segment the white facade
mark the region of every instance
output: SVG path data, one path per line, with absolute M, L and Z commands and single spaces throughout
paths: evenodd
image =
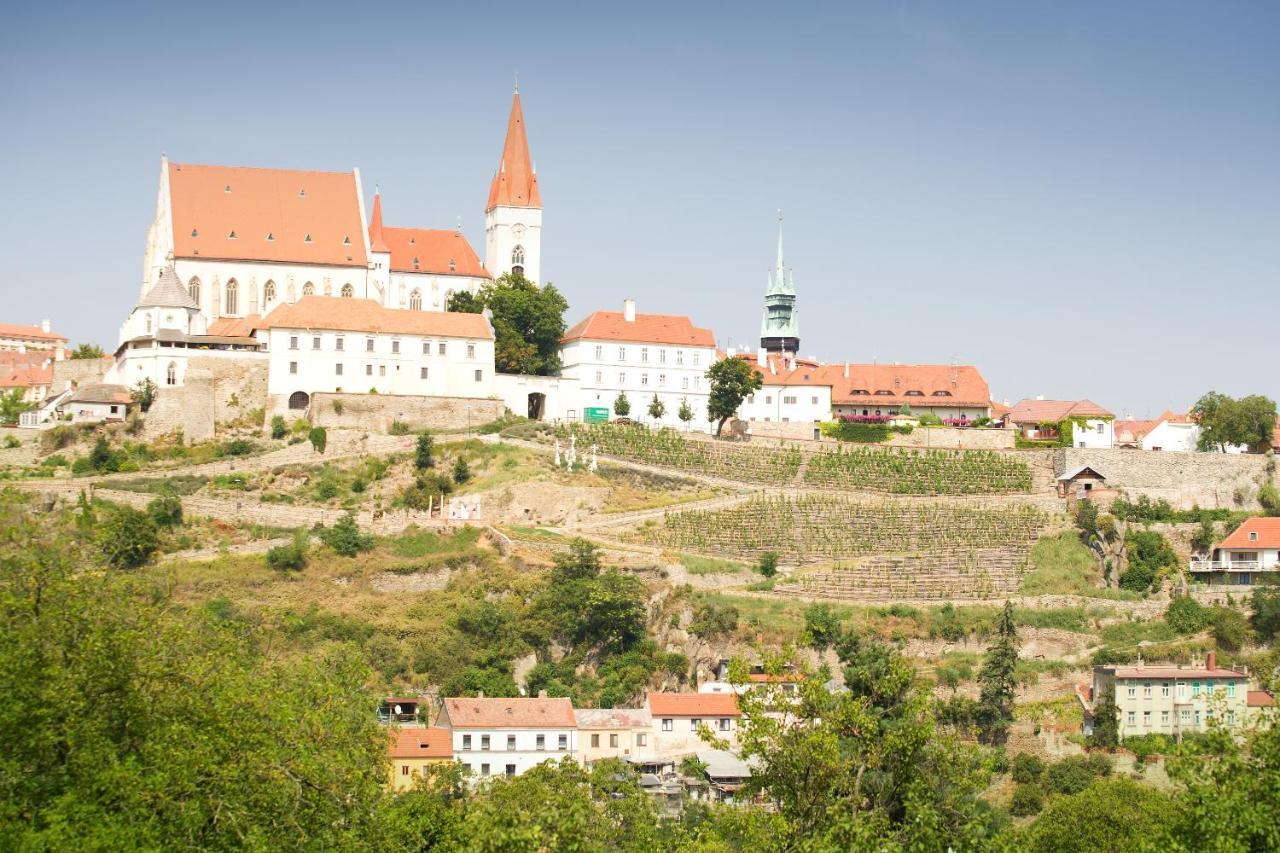
M 575 421 L 580 419 L 578 383 L 576 379 L 560 376 L 541 376 L 497 373 L 494 379 L 494 392 L 513 414 L 536 420 L 551 421 L 564 420 Z
M 309 396 L 316 392 L 384 393 L 389 394 L 473 398 L 489 398 L 494 394 L 494 343 L 492 339 L 392 334 L 379 332 L 321 330 L 275 326 L 257 334 L 268 344 L 268 394 L 288 396 L 301 391 Z
M 1081 423 L 1074 423 L 1072 437 L 1073 443 L 1076 448 L 1107 449 L 1114 447 L 1114 424 L 1112 419 L 1088 419 Z
M 578 761 L 578 735 L 576 727 L 561 727 L 550 726 L 543 728 L 510 727 L 474 728 L 452 728 L 453 756 L 474 777 L 480 778 L 502 775 L 515 776 L 547 761 L 559 762 L 566 756 Z
M 520 267 L 525 278 L 533 282 L 540 282 L 542 211 L 541 207 L 518 207 L 496 206 L 485 213 L 485 267 L 496 277 Z
M 827 385 L 801 384 L 768 384 L 768 379 L 762 389 L 748 396 L 739 407 L 738 419 L 748 421 L 779 422 L 806 422 L 827 421 L 831 419 L 831 387 Z
M 623 392 L 631 404 L 630 419 L 655 426 L 686 428 L 678 415 L 682 401 L 687 400 L 694 414 L 687 428 L 706 432 L 710 430 L 706 413 L 710 386 L 705 374 L 715 358 L 715 347 L 681 347 L 666 345 L 584 339 L 565 344 L 561 350 L 563 376 L 576 380 L 578 385 L 577 413 L 593 407 L 607 409 L 612 419 L 615 400 Z M 656 420 L 649 416 L 648 409 L 655 393 L 665 406 L 664 416 Z

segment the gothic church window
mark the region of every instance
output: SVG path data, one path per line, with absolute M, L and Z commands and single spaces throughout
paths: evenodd
M 416 288 L 411 293 L 409 299 L 409 306 L 410 310 L 422 310 L 422 299 L 420 290 Z
M 274 282 L 269 280 L 264 286 L 264 306 L 270 305 L 276 298 L 276 290 Z
M 341 296 L 345 298 L 349 298 L 353 297 L 354 293 L 353 286 L 348 283 L 343 286 L 341 290 Z
M 302 292 L 303 296 L 310 296 L 315 294 L 315 288 L 313 282 L 306 282 L 303 287 Z
M 177 367 L 175 362 L 170 362 L 168 365 L 166 375 L 166 384 L 171 386 L 176 385 L 176 379 Z
M 522 246 L 518 245 L 513 249 L 511 258 L 512 268 L 512 272 L 518 275 L 523 275 L 525 260 L 525 253 Z
M 189 281 L 188 291 L 191 298 L 194 301 L 198 304 L 200 303 L 201 289 L 201 284 L 198 277 L 194 277 Z
M 234 315 L 238 313 L 238 283 L 233 279 L 227 282 L 225 290 L 225 313 L 229 315 Z

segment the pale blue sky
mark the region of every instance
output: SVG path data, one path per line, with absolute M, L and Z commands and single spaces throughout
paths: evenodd
M 828 361 L 969 361 L 985 372 L 996 398 L 1088 396 L 1124 415 L 1187 405 L 1206 389 L 1280 396 L 1280 159 L 1280 3 L 652 3 L 615 9 L 613 4 L 223 4 L 29 4 L 7 11 L 0 37 L 0 158 L 7 165 L 0 219 L 1 321 L 32 322 L 48 316 L 63 333 L 111 346 L 135 295 L 162 150 L 180 161 L 362 171 L 367 190 L 382 184 L 387 224 L 448 227 L 457 217 L 478 249 L 488 182 L 498 158 L 514 71 L 518 71 L 545 207 L 544 272 L 571 300 L 570 321 L 634 295 L 641 311 L 687 313 L 726 343 L 754 345 L 779 208 L 786 210 L 787 254 L 798 287 L 803 352 Z

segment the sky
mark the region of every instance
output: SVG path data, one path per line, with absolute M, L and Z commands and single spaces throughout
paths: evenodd
M 50 321 L 63 335 L 112 347 L 137 294 L 162 153 L 179 162 L 361 171 L 366 193 L 381 185 L 387 225 L 462 228 L 481 252 L 484 208 L 517 73 L 544 205 L 543 272 L 569 299 L 568 323 L 634 296 L 640 312 L 688 314 L 723 345 L 756 347 L 766 278 L 775 254 L 779 208 L 800 308 L 801 354 L 830 362 L 972 363 L 984 372 L 995 399 L 1090 397 L 1123 417 L 1186 408 L 1205 392 L 1280 394 L 1280 4 L 1131 2 L 583 3 L 226 3 L 21 4 L 7 11 L 0 33 L 0 161 L 7 165 L 0 214 L 0 322 Z

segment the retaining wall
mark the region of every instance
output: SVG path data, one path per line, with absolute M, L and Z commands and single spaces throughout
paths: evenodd
M 1092 449 L 1067 448 L 1052 451 L 1055 477 L 1084 465 L 1092 467 L 1107 478 L 1107 487 L 1123 490 L 1131 497 L 1144 494 L 1154 500 L 1163 498 L 1176 508 L 1258 508 L 1257 495 L 1259 486 L 1268 480 L 1280 486 L 1276 470 L 1266 471 L 1271 460 L 1266 456 L 1251 454 L 1190 453 L 1145 451 L 1130 449 Z
M 477 426 L 498 419 L 505 410 L 504 401 L 496 399 L 482 399 L 316 392 L 312 397 L 310 409 L 310 422 L 321 426 L 385 432 L 395 420 L 403 421 L 413 429 L 457 429 Z M 334 403 L 340 403 L 341 412 L 336 411 Z

